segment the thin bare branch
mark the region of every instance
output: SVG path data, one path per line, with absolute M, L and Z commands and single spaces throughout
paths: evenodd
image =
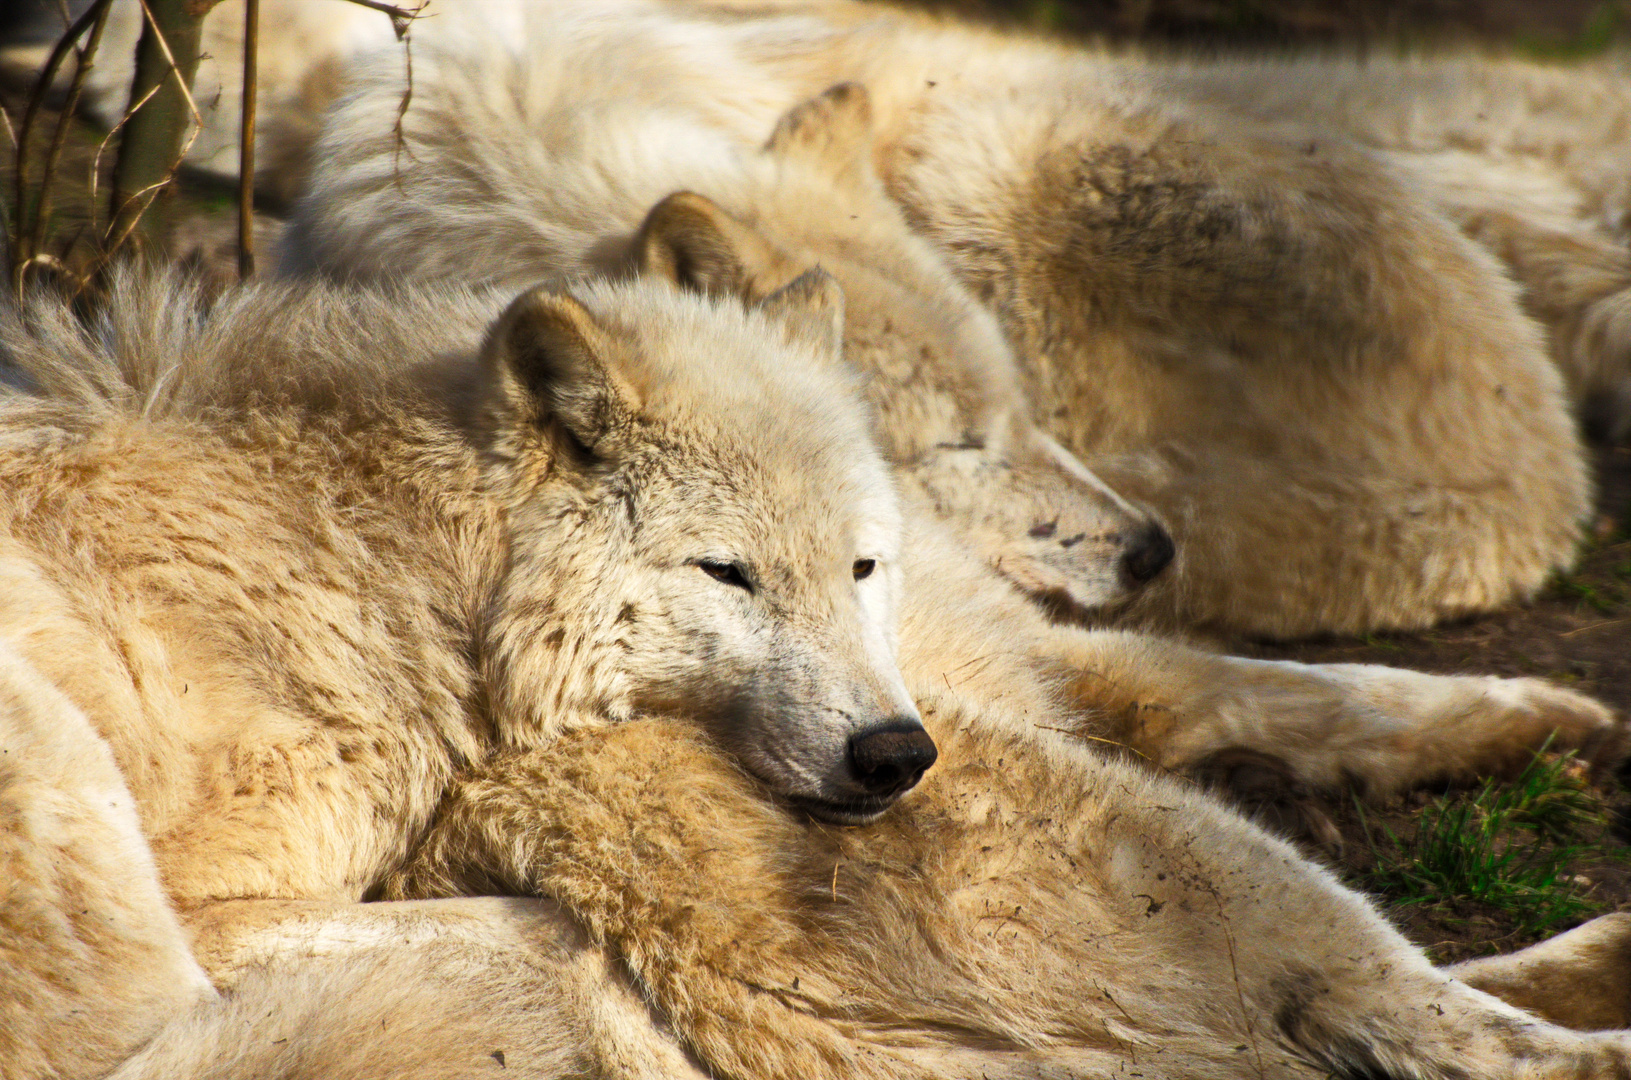
M 247 278 L 254 273 L 255 259 L 253 245 L 257 74 L 259 0 L 246 0 L 243 54 L 242 109 L 240 145 L 238 267 L 240 280 Z
M 394 139 L 393 156 L 393 174 L 396 185 L 401 189 L 400 157 L 405 151 L 411 159 L 415 157 L 406 142 L 404 126 L 405 117 L 412 100 L 414 83 L 411 36 L 405 32 L 398 37 L 403 46 L 405 65 L 405 88 L 399 103 L 393 130 Z
M 100 165 L 103 155 L 115 136 L 123 129 L 130 118 L 137 110 L 159 92 L 163 84 L 159 84 L 150 88 L 142 98 L 128 106 L 118 121 L 106 134 L 99 144 L 93 159 L 89 178 L 90 220 L 93 230 L 96 226 L 99 206 L 98 193 Z
M 377 0 L 348 0 L 350 3 L 387 14 L 390 18 L 395 33 L 399 41 L 404 40 L 408 32 L 409 24 L 415 19 L 419 18 L 428 4 L 427 0 L 410 9 L 400 7 Z
M 13 257 L 17 262 L 11 269 L 14 288 L 21 290 L 21 275 L 33 253 L 22 250 L 25 235 L 31 235 L 31 230 L 25 231 L 24 219 L 28 189 L 27 168 L 27 149 L 34 125 L 45 100 L 69 52 L 97 19 L 100 7 L 92 7 L 70 26 L 53 48 L 37 79 L 25 110 L 22 122 L 16 134 L 16 167 L 14 171 L 14 191 L 12 227 Z
M 93 68 L 112 5 L 112 0 L 98 0 L 92 9 L 97 14 L 84 48 L 76 48 L 76 68 L 67 97 L 59 114 L 40 180 L 29 245 L 30 253 L 36 253 L 41 250 L 49 217 L 55 177 L 68 130 L 72 123 L 86 79 Z

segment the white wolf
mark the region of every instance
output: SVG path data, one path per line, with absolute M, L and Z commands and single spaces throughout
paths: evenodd
M 461 1074 L 510 1062 L 530 1075 L 801 1075 L 813 1052 L 842 1074 L 869 1006 L 807 1023 L 777 1007 L 744 1026 L 703 953 L 803 923 L 811 946 L 836 942 L 808 971 L 808 994 L 827 995 L 873 961 L 932 996 L 941 962 L 990 972 L 962 985 L 1000 1010 L 1009 1042 L 1086 1063 L 1144 1054 L 1157 1029 L 1132 1025 L 1120 1050 L 1076 1037 L 1084 985 L 989 964 L 960 931 L 940 955 L 890 931 L 951 863 L 1016 871 L 1002 888 L 1063 897 L 1029 913 L 1066 956 L 1103 938 L 1127 900 L 1170 908 L 1152 940 L 1194 957 L 1181 1056 L 1238 1075 L 1237 1028 L 1287 1070 L 1380 1057 L 1438 1077 L 1459 1040 L 1494 1069 L 1525 1056 L 1604 1069 L 1621 1054 L 1619 1037 L 1585 1038 L 1532 1020 L 1433 972 L 1356 898 L 1233 814 L 1134 767 L 1101 760 L 1045 728 L 1123 744 L 1176 768 L 1238 744 L 1283 753 L 1304 776 L 1330 783 L 1347 773 L 1380 789 L 1496 765 L 1561 726 L 1574 742 L 1612 734 L 1613 718 L 1588 700 L 1538 683 L 1230 660 L 1131 635 L 1057 627 L 920 512 L 902 515 L 837 356 L 841 303 L 829 279 L 812 273 L 748 311 L 651 282 L 525 293 L 500 319 L 498 295 L 434 289 L 247 288 L 201 312 L 194 298 L 154 284 L 119 289 L 94 333 L 44 300 L 0 323 L 15 390 L 1 402 L 0 642 L 0 901 L 0 1076 L 239 1075 Z M 643 944 L 620 930 L 632 881 L 738 872 L 776 892 L 782 879 L 758 869 L 822 863 L 834 836 L 808 820 L 868 821 L 913 787 L 936 758 L 917 701 L 960 776 L 875 835 L 941 838 L 863 858 L 866 903 L 886 915 L 839 940 L 796 911 L 678 893 L 631 918 L 668 939 Z M 973 1042 L 911 1005 L 909 1015 L 874 1015 L 900 1071 L 960 1058 L 959 1073 L 1019 1060 L 986 1035 L 993 1013 L 969 1012 Z M 1568 1019 L 1577 1013 L 1555 982 L 1620 978 L 1620 926 L 1540 976 L 1510 966 L 1485 976 Z M 1302 966 L 1358 1004 L 1338 1018 L 1317 1001 L 1268 1034 L 1297 989 L 1275 980 L 1301 943 L 1285 939 L 1287 911 L 1327 911 L 1335 929 Z M 552 904 L 356 905 L 381 888 L 407 896 L 481 885 L 549 892 Z M 1115 828 L 1205 873 L 1179 878 L 1066 835 Z M 1004 892 L 945 916 L 975 932 L 1008 915 Z M 1225 944 L 1252 996 L 1218 1014 Z M 1105 990 L 1141 1002 L 1145 963 L 1113 966 Z M 669 808 L 663 814 L 596 792 L 618 775 Z M 570 851 L 553 871 L 546 845 L 556 841 L 589 844 L 607 863 Z M 1176 889 L 1216 890 L 1221 922 Z M 434 837 L 406 876 L 390 877 L 433 824 Z M 475 827 L 467 867 L 446 842 Z M 1355 974 L 1338 940 L 1377 958 Z M 1008 828 L 1023 807 L 1042 834 Z M 582 799 L 555 799 L 577 777 Z
M 1016 453 L 1029 426 L 1015 410 L 1010 357 L 976 305 L 942 273 L 878 188 L 868 163 L 869 115 L 865 91 L 846 85 L 802 104 L 781 119 L 766 146 L 735 153 L 707 130 L 611 93 L 583 104 L 596 79 L 621 77 L 590 50 L 575 64 L 490 65 L 479 85 L 446 65 L 428 64 L 403 127 L 409 150 L 399 164 L 374 140 L 339 138 L 347 120 L 383 102 L 362 92 L 338 115 L 332 149 L 291 231 L 289 261 L 314 263 L 340 277 L 389 278 L 396 272 L 516 283 L 546 275 L 655 273 L 687 286 L 755 298 L 770 294 L 815 261 L 832 270 L 847 291 L 845 353 L 868 372 L 884 441 L 905 477 L 929 504 L 1013 583 L 1101 603 L 1130 581 L 1121 567 L 1138 555 L 1071 524 L 1083 518 L 1076 500 L 1092 492 L 1054 457 L 1031 469 Z M 1076 690 L 1085 710 L 1124 721 L 1096 724 L 1094 733 L 1126 743 L 1166 768 L 1194 768 L 1228 745 L 1283 758 L 1296 779 L 1324 787 L 1351 775 L 1376 791 L 1396 791 L 1433 774 L 1467 775 L 1517 759 L 1549 725 L 1560 725 L 1566 739 L 1596 740 L 1606 728 L 1580 714 L 1538 683 L 1496 712 L 1510 719 L 1492 728 L 1470 723 L 1452 761 L 1391 751 L 1367 763 L 1370 725 L 1346 705 L 1320 706 L 1308 720 L 1313 743 L 1285 743 L 1279 721 L 1212 726 L 1211 706 L 1189 698 L 1196 688 L 1173 645 L 1131 634 L 1095 633 L 1070 646 L 1063 678 L 1102 673 Z M 1282 679 L 1291 668 L 1216 658 L 1230 673 L 1222 679 L 1252 695 L 1307 694 L 1328 677 L 1341 698 L 1365 680 L 1355 671 Z M 1408 691 L 1395 671 L 1383 711 L 1450 718 L 1426 682 Z M 642 222 L 637 201 L 688 164 L 697 187 L 729 200 L 730 213 L 695 193 L 662 199 Z M 1060 648 L 1018 629 L 1005 653 L 1024 666 Z M 480 177 L 492 200 L 472 200 L 455 176 Z M 945 585 L 926 579 L 929 591 L 914 603 L 947 604 Z M 580 212 L 563 213 L 563 192 L 593 191 L 569 204 Z M 1433 742 L 1441 753 L 1458 740 L 1448 727 Z M 1174 719 L 1146 708 L 1157 701 L 1172 706 Z M 541 141 L 516 144 L 517 131 L 536 133 Z M 506 122 L 484 123 L 485 107 Z M 983 618 L 1000 603 L 987 598 Z
M 399 861 L 457 768 L 503 747 L 547 743 L 571 709 L 612 722 L 644 709 L 707 717 L 718 738 L 783 794 L 837 820 L 877 814 L 934 758 L 895 663 L 894 615 L 900 576 L 897 498 L 820 322 L 803 319 L 804 283 L 757 309 L 716 308 L 660 284 L 523 295 L 476 349 L 501 307 L 493 294 L 264 289 L 236 295 L 200 321 L 195 297 L 134 288 L 113 306 L 97 336 L 74 329 L 69 311 L 41 302 L 2 328 L 11 371 L 33 388 L 0 401 L 1 638 L 7 645 L 3 791 L 22 826 L 6 835 L 7 996 L 1 1053 L 7 1074 L 80 1070 L 143 1037 L 153 1018 L 131 986 L 114 987 L 103 1011 L 84 1007 L 100 959 L 177 948 L 173 923 L 158 891 L 122 893 L 120 860 L 183 907 L 230 897 L 356 898 Z M 107 740 L 94 760 L 79 761 L 75 727 Z M 63 813 L 60 786 L 93 798 L 91 810 Z M 116 910 L 111 926 L 73 914 L 81 904 Z M 138 818 L 153 861 L 129 834 Z
M 1016 352 L 1029 409 L 1118 493 L 1153 508 L 1179 541 L 1177 563 L 1140 592 L 1123 617 L 1271 636 L 1421 624 L 1521 598 L 1571 559 L 1590 489 L 1563 382 L 1498 264 L 1463 236 L 1414 173 L 1334 136 L 1301 134 L 1187 101 L 1154 68 L 842 4 L 748 12 L 637 4 L 510 8 L 501 33 L 472 20 L 446 27 L 418 47 L 413 95 L 398 127 L 405 86 L 398 54 L 359 64 L 349 94 L 329 117 L 293 240 L 301 257 L 337 273 L 502 277 L 606 268 L 625 250 L 643 208 L 670 189 L 690 189 L 817 254 L 889 246 L 848 221 L 875 222 L 868 169 L 999 319 Z M 872 132 L 834 150 L 842 176 L 826 201 L 782 210 L 751 159 L 789 106 L 845 79 L 860 82 L 871 96 Z M 946 408 L 947 384 L 969 376 L 943 351 L 880 373 L 924 415 Z M 882 250 L 861 259 L 887 278 L 899 273 Z
M 605 88 L 683 126 L 702 123 L 751 146 L 791 104 L 845 79 L 866 83 L 879 106 L 878 168 L 893 194 L 995 311 L 1018 349 L 1036 417 L 1125 497 L 1152 505 L 1181 540 L 1179 560 L 1127 615 L 1270 636 L 1423 624 L 1523 597 L 1572 556 L 1589 484 L 1555 378 L 1538 366 L 1546 346 L 1589 425 L 1613 438 L 1631 428 L 1631 261 L 1625 253 L 1623 170 L 1631 97 L 1614 61 L 1561 69 L 1513 62 L 1312 59 L 1251 63 L 1114 58 L 860 5 L 546 4 L 530 0 L 432 4 L 412 31 L 422 55 L 449 48 L 467 73 L 504 66 L 517 51 L 547 68 L 571 39 L 571 71 L 600 70 L 560 92 L 586 105 Z M 264 18 L 262 159 L 278 192 L 295 192 L 309 162 L 316 112 L 362 55 L 388 44 L 395 78 L 403 64 L 386 17 L 345 3 L 269 1 Z M 223 77 L 198 153 L 228 146 L 236 123 L 233 79 Z M 1445 223 L 1458 225 L 1517 277 L 1523 309 L 1548 331 L 1541 343 L 1486 259 L 1458 245 Z M 210 55 L 231 69 L 242 12 L 227 2 L 207 22 Z M 655 138 L 671 155 L 655 173 L 682 185 L 712 143 Z M 401 86 L 384 87 L 371 135 L 393 128 Z M 129 83 L 116 51 L 91 74 L 113 90 Z M 568 214 L 586 210 L 593 183 L 563 198 Z M 132 2 L 115 7 L 127 38 L 140 20 Z M 488 119 L 514 103 L 481 99 Z

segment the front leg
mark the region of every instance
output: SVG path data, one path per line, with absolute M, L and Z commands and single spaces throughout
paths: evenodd
M 901 630 L 900 666 L 916 696 L 951 690 L 980 706 L 1049 726 L 1063 724 L 1088 741 L 1124 745 L 1161 769 L 1201 771 L 1223 754 L 1240 749 L 1281 762 L 1292 781 L 1329 790 L 1350 782 L 1379 797 L 1435 780 L 1463 780 L 1524 766 L 1549 737 L 1556 749 L 1579 749 L 1598 762 L 1615 763 L 1624 751 L 1624 725 L 1606 707 L 1584 696 L 1535 679 L 1432 675 L 1377 665 L 1341 664 L 1316 665 L 1225 656 L 1140 632 L 1082 629 L 1049 623 L 1038 610 L 943 532 L 918 519 L 911 523 Z
M 1623 753 L 1624 725 L 1609 709 L 1589 698 L 1536 679 L 1433 675 L 1377 665 L 1297 663 L 1215 655 L 1175 643 L 1130 633 L 1060 631 L 1052 653 L 1076 673 L 1067 685 L 1085 736 L 1121 742 L 1162 768 L 1193 771 L 1224 751 L 1243 748 L 1281 760 L 1297 781 L 1327 790 L 1351 783 L 1372 796 L 1387 796 L 1431 781 L 1460 781 L 1521 768 L 1549 738 L 1556 749 L 1577 749 L 1597 761 L 1615 761 Z

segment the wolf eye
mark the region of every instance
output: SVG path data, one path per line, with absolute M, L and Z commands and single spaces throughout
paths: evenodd
M 860 559 L 853 562 L 852 571 L 855 580 L 859 581 L 868 577 L 873 573 L 876 564 L 874 559 Z
M 702 560 L 695 564 L 705 573 L 716 581 L 752 592 L 754 588 L 739 564 Z

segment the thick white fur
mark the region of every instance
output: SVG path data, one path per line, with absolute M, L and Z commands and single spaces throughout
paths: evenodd
M 1560 723 L 1577 739 L 1612 726 L 1592 702 L 1535 684 L 1440 680 L 1424 701 L 1407 673 L 1252 664 L 1124 634 L 1055 627 L 926 512 L 899 518 L 833 349 L 826 310 L 703 302 L 659 282 L 526 295 L 476 348 L 501 298 L 451 289 L 247 288 L 200 312 L 194 296 L 151 283 L 121 286 L 93 335 L 44 300 L 0 325 L 12 370 L 28 388 L 0 401 L 0 467 L 5 473 L 4 695 L 5 801 L 9 842 L 3 982 L 34 990 L 0 1020 L 0 1068 L 6 1076 L 97 1076 L 122 1058 L 124 1075 L 349 1076 L 493 1069 L 620 1076 L 1034 1074 L 1048 1062 L 1095 1071 L 1171 1047 L 1176 1075 L 1227 1076 L 1380 1063 L 1404 1076 L 1448 1076 L 1454 1046 L 1496 1075 L 1612 1074 L 1621 1044 L 1539 1024 L 1432 971 L 1357 896 L 1201 794 L 1086 749 L 1114 741 L 1180 769 L 1238 743 L 1287 752 L 1299 769 L 1345 760 L 1378 789 L 1500 762 Z M 764 730 L 802 754 L 821 754 L 822 694 L 846 685 L 842 634 L 812 655 L 800 639 L 848 623 L 862 551 L 903 605 L 900 669 L 946 755 L 922 792 L 872 830 L 833 830 L 780 807 L 800 782 L 754 756 Z M 730 540 L 777 610 L 750 638 L 781 642 L 804 672 L 797 700 L 763 696 L 719 621 L 744 599 L 687 563 Z M 459 900 L 429 907 L 353 906 L 378 888 L 403 897 L 519 890 L 561 906 Z M 1315 911 L 1328 934 L 1318 950 L 1287 934 L 1288 914 Z M 1143 1018 L 1104 1026 L 1112 997 Z M 918 916 L 948 921 L 926 942 L 911 927 Z M 1129 926 L 1149 945 L 1119 950 Z
M 707 718 L 716 737 L 788 795 L 843 802 L 850 787 L 846 735 L 915 714 L 894 661 L 900 524 L 888 470 L 872 448 L 831 341 L 805 338 L 776 306 L 713 305 L 658 283 L 524 296 L 481 344 L 503 298 L 458 290 L 386 293 L 265 287 L 225 297 L 205 316 L 195 294 L 152 282 L 124 285 L 93 334 L 65 306 L 42 301 L 0 323 L 8 367 L 29 389 L 0 398 L 0 640 L 4 640 L 8 882 L 3 897 L 9 996 L 0 1042 L 5 1068 L 87 1075 L 141 1042 L 165 1012 L 207 990 L 157 886 L 183 909 L 233 897 L 354 901 L 401 858 L 457 768 L 502 747 L 547 743 L 566 715 L 608 724 L 647 707 Z M 753 596 L 707 577 L 697 559 L 740 559 L 757 586 Z M 763 406 L 774 400 L 801 413 L 798 436 L 764 420 Z M 100 1003 L 91 989 L 109 966 L 128 971 Z M 851 565 L 864 557 L 878 569 L 858 582 Z
M 1571 397 L 1590 427 L 1614 439 L 1631 429 L 1631 262 L 1624 253 L 1623 133 L 1631 104 L 1614 62 L 1560 69 L 1482 60 L 1159 63 L 1100 55 L 839 2 L 785 7 L 473 0 L 431 8 L 413 27 L 423 91 L 470 73 L 493 79 L 512 52 L 526 53 L 528 87 L 518 98 L 492 94 L 442 128 L 467 135 L 558 98 L 583 110 L 568 142 L 557 119 L 530 135 L 550 152 L 521 169 L 518 130 L 509 163 L 476 168 L 404 158 L 392 137 L 404 63 L 385 16 L 339 2 L 271 2 L 263 42 L 263 174 L 285 196 L 301 186 L 321 104 L 368 51 L 386 48 L 370 81 L 378 101 L 349 109 L 319 161 L 355 161 L 359 144 L 374 160 L 350 180 L 377 185 L 383 170 L 429 178 L 439 192 L 431 225 L 409 212 L 394 229 L 358 205 L 331 237 L 337 269 L 491 274 L 509 261 L 468 260 L 459 222 L 489 222 L 519 265 L 535 264 L 540 245 L 564 268 L 595 239 L 593 221 L 689 185 L 727 203 L 717 137 L 753 147 L 791 105 L 845 79 L 867 84 L 879 110 L 878 169 L 894 195 L 995 312 L 1018 350 L 1035 416 L 1127 499 L 1150 504 L 1180 538 L 1180 559 L 1129 616 L 1269 636 L 1419 625 L 1521 599 L 1570 558 L 1588 499 L 1586 471 L 1561 401 Z M 209 19 L 210 53 L 230 67 L 242 12 L 226 2 Z M 198 153 L 227 147 L 237 114 L 228 78 Z M 1518 281 L 1523 311 L 1546 327 L 1539 340 L 1487 258 L 1455 241 L 1453 225 L 1494 255 Z M 123 86 L 117 48 L 94 74 Z M 1546 349 L 1563 373 L 1566 393 L 1538 361 Z M 138 20 L 132 2 L 116 9 L 128 37 Z M 1027 585 L 1056 588 L 1056 575 L 1020 573 Z
M 1563 382 L 1498 263 L 1457 229 L 1447 199 L 1424 193 L 1419 174 L 1335 135 L 1297 132 L 1183 97 L 1157 69 L 861 7 L 739 13 L 639 3 L 517 7 L 503 36 L 452 25 L 419 49 L 413 97 L 397 136 L 404 87 L 401 57 L 388 51 L 353 73 L 352 92 L 330 116 L 292 241 L 293 261 L 346 274 L 533 275 L 602 268 L 624 248 L 640 209 L 672 189 L 690 188 L 755 221 L 774 243 L 786 232 L 809 247 L 812 221 L 842 236 L 849 218 L 876 219 L 847 178 L 833 186 L 842 206 L 787 214 L 776 207 L 751 158 L 792 106 L 838 82 L 857 81 L 870 93 L 872 164 L 892 197 L 996 316 L 1012 344 L 1033 416 L 1119 493 L 1154 508 L 1179 540 L 1179 561 L 1140 595 L 1125 617 L 1271 636 L 1418 625 L 1522 598 L 1571 558 L 1590 489 Z M 943 393 L 933 378 L 885 373 L 932 409 Z M 871 257 L 886 277 L 895 271 L 875 247 Z
M 872 374 L 880 427 L 900 469 L 967 541 L 999 563 L 1023 553 L 1024 523 L 1003 535 L 1007 546 L 986 547 L 975 520 L 947 512 L 957 486 L 1015 504 L 1018 485 L 989 482 L 972 463 L 959 477 L 957 451 L 937 456 L 936 446 L 982 415 L 1011 408 L 1006 353 L 991 347 L 947 347 L 935 320 L 979 326 L 958 290 L 925 266 L 922 248 L 872 188 L 870 105 L 854 86 L 819 96 L 778 120 L 765 148 L 736 146 L 714 125 L 641 95 L 684 74 L 667 70 L 631 85 L 617 59 L 629 52 L 659 62 L 690 58 L 688 33 L 709 28 L 634 20 L 599 9 L 566 14 L 548 39 L 488 57 L 477 80 L 453 55 L 428 51 L 404 125 L 405 153 L 374 133 L 395 107 L 393 70 L 387 62 L 333 118 L 327 153 L 290 240 L 288 259 L 370 278 L 408 271 L 437 277 L 525 280 L 537 275 L 645 271 L 748 296 L 762 295 L 818 257 L 849 287 L 847 352 Z M 1117 719 L 1105 732 L 1172 768 L 1192 767 L 1227 745 L 1285 757 L 1296 776 L 1323 786 L 1350 776 L 1380 790 L 1395 790 L 1438 769 L 1464 776 L 1514 759 L 1576 709 L 1574 696 L 1536 682 L 1434 678 L 1384 669 L 1256 663 L 1214 657 L 1128 634 L 1084 634 L 1066 646 L 1061 631 L 1043 649 L 1064 655 L 1061 678 L 1077 680 L 1090 709 Z M 728 215 L 694 196 L 665 200 L 642 222 L 644 198 L 657 198 L 669 183 L 715 192 L 732 209 Z M 1592 741 L 1611 729 L 1605 713 L 1563 724 L 1566 736 Z M 1020 663 L 1037 649 L 1029 632 L 1018 630 Z M 996 612 L 1008 601 L 991 595 L 975 609 Z M 936 604 L 950 603 L 943 588 L 925 578 Z M 1055 518 L 1069 521 L 1070 506 L 1054 503 Z M 938 433 L 916 445 L 914 432 Z

